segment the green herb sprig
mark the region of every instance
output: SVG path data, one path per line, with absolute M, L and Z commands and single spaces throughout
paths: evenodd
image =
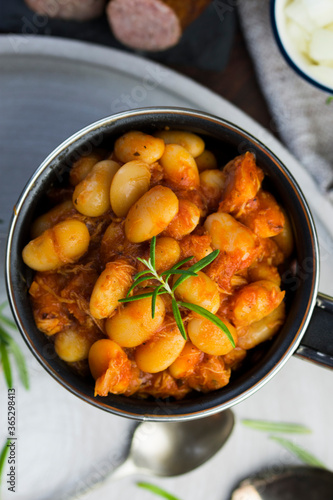
M 9 450 L 10 439 L 7 439 L 0 452 L 0 482 L 1 484 L 1 479 L 4 469 Z
M 8 327 L 13 330 L 16 330 L 16 326 L 14 322 L 4 315 L 3 311 L 7 304 L 7 302 L 0 305 L 0 365 L 2 365 L 5 379 L 8 388 L 12 388 L 13 385 L 12 370 L 10 359 L 12 355 L 16 364 L 19 376 L 23 385 L 27 390 L 29 387 L 29 379 L 26 365 L 24 357 L 18 345 L 6 330 Z
M 243 419 L 242 424 L 253 429 L 262 431 L 267 432 L 289 433 L 304 434 L 308 434 L 312 433 L 311 429 L 301 424 L 292 423 L 284 422 L 273 422 L 261 420 Z
M 278 443 L 293 454 L 300 460 L 305 463 L 311 466 L 326 469 L 328 468 L 319 459 L 309 452 L 303 448 L 289 440 L 278 436 L 272 435 L 268 438 Z
M 169 269 L 159 274 L 156 269 L 155 262 L 156 236 L 151 239 L 150 256 L 148 260 L 137 257 L 137 259 L 148 268 L 134 275 L 134 281 L 125 298 L 118 301 L 124 303 L 151 297 L 152 299 L 152 319 L 155 315 L 156 301 L 158 295 L 167 294 L 171 296 L 173 313 L 177 326 L 186 341 L 187 337 L 183 321 L 181 316 L 180 307 L 186 308 L 197 313 L 210 321 L 221 329 L 228 337 L 233 347 L 235 347 L 235 342 L 227 326 L 216 316 L 206 309 L 198 305 L 177 300 L 174 293 L 177 287 L 191 276 L 197 276 L 199 271 L 212 262 L 219 255 L 219 250 L 214 251 L 187 269 L 179 269 L 185 264 L 190 261 L 193 257 L 189 257 L 179 262 Z M 134 288 L 148 279 L 153 279 L 158 281 L 159 285 L 155 287 L 153 291 L 131 296 L 130 295 Z M 173 286 L 169 282 L 170 277 L 174 275 L 179 276 Z
M 240 422 L 244 425 L 253 429 L 270 433 L 304 434 L 308 434 L 312 432 L 309 428 L 301 424 L 282 422 L 272 422 L 260 420 L 244 419 Z M 289 440 L 279 436 L 272 434 L 267 437 L 276 442 L 295 456 L 304 463 L 305 463 L 311 466 L 327 469 L 327 468 L 318 458 L 297 444 Z
M 145 482 L 136 482 L 137 486 L 141 488 L 145 489 L 159 496 L 168 500 L 178 500 L 180 499 L 176 497 L 165 490 L 151 483 Z

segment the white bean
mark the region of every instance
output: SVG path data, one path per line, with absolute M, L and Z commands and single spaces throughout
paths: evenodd
M 214 314 L 216 313 L 220 306 L 220 295 L 216 283 L 212 280 L 203 272 L 199 271 L 197 276 L 190 277 L 176 288 L 175 292 L 177 297 L 183 301 L 198 305 L 208 310 Z M 174 284 L 179 276 L 177 274 L 174 279 Z
M 105 326 L 106 332 L 110 339 L 114 341 L 122 347 L 136 347 L 149 339 L 162 324 L 165 316 L 165 308 L 163 300 L 158 295 L 156 302 L 155 316 L 152 318 L 151 298 L 145 298 L 129 303 L 114 316 L 106 321 Z
M 257 345 L 273 337 L 277 333 L 284 322 L 285 318 L 285 305 L 283 301 L 277 308 L 264 318 L 247 326 L 237 328 L 238 340 L 238 346 L 246 350 L 251 349 Z
M 179 202 L 179 211 L 169 224 L 165 231 L 166 235 L 176 239 L 182 239 L 186 235 L 191 233 L 197 226 L 200 220 L 200 210 L 195 204 L 188 200 L 180 199 Z
M 150 373 L 156 373 L 164 370 L 170 366 L 174 362 L 181 352 L 186 342 L 176 325 L 171 325 L 155 334 L 152 338 L 137 348 L 135 354 L 135 360 L 138 366 L 142 371 Z
M 90 238 L 89 232 L 85 224 L 77 220 L 65 220 L 48 229 L 35 239 L 30 241 L 24 248 L 22 254 L 23 261 L 31 268 L 38 271 L 48 271 L 56 269 L 66 264 L 74 262 L 80 258 L 88 249 Z
M 102 216 L 110 207 L 110 187 L 113 178 L 119 168 L 119 164 L 111 160 L 105 160 L 95 164 L 90 172 L 76 187 L 73 194 L 73 202 L 76 209 L 81 213 L 88 216 L 93 217 Z
M 294 241 L 292 228 L 291 223 L 289 217 L 284 209 L 280 207 L 284 215 L 285 223 L 283 228 L 281 232 L 277 235 L 272 238 L 277 244 L 286 258 L 290 257 L 292 253 L 294 246 Z
M 149 164 L 152 164 L 160 159 L 164 151 L 165 145 L 163 140 L 144 133 L 139 131 L 130 131 L 116 140 L 114 150 L 117 158 L 124 163 L 134 160 L 141 160 Z
M 217 169 L 212 170 L 206 170 L 200 173 L 200 182 L 201 188 L 207 200 L 209 208 L 212 210 L 218 208 L 218 205 L 221 200 L 224 188 L 225 180 L 223 172 Z
M 133 281 L 132 279 L 135 269 L 124 259 L 119 259 L 115 261 L 107 263 L 106 267 L 97 280 L 94 286 L 90 301 L 90 311 L 93 317 L 100 319 L 109 317 L 119 305 L 118 300 L 124 298 Z
M 59 204 L 54 207 L 46 213 L 40 216 L 36 219 L 32 225 L 31 232 L 31 236 L 33 239 L 39 236 L 46 230 L 50 228 L 56 224 L 59 220 L 59 218 L 63 218 L 72 211 L 74 213 L 74 206 L 71 200 L 67 200 Z
M 166 180 L 179 188 L 195 188 L 199 186 L 199 172 L 195 161 L 193 157 L 186 149 L 179 145 L 175 144 L 166 145 L 164 153 L 160 160 L 160 163 L 163 168 Z
M 155 266 L 158 272 L 162 272 L 170 268 L 180 260 L 181 250 L 179 245 L 177 241 L 170 237 L 161 237 L 157 238 L 155 252 Z
M 229 253 L 233 252 L 238 249 L 241 249 L 244 255 L 249 254 L 255 247 L 256 243 L 254 234 L 250 230 L 240 223 L 230 215 L 222 212 L 214 213 L 208 216 L 204 224 L 204 226 L 209 233 L 212 239 L 212 244 L 214 248 Z
M 89 351 L 92 344 L 98 339 L 98 332 L 89 332 L 83 328 L 77 327 L 67 329 L 60 332 L 55 335 L 55 341 L 54 345 L 57 355 L 66 362 L 77 362 L 88 358 Z
M 140 160 L 135 160 L 124 164 L 117 172 L 114 177 L 111 184 L 110 195 L 111 205 L 112 209 L 118 217 L 125 217 L 132 205 L 148 191 L 151 175 L 147 164 Z
M 233 348 L 233 347 L 227 335 L 217 326 L 207 319 L 200 317 L 202 318 L 193 318 L 188 324 L 187 330 L 192 343 L 200 350 L 207 354 L 218 356 L 228 354 Z M 225 319 L 220 317 L 220 318 L 226 326 L 233 337 L 234 341 L 237 341 L 236 329 Z
M 217 160 L 215 156 L 212 152 L 208 150 L 204 150 L 202 154 L 196 158 L 195 159 L 199 172 L 203 172 L 205 170 L 217 169 L 218 165 Z
M 163 186 L 157 185 L 144 194 L 131 208 L 128 213 L 125 222 L 125 233 L 128 240 L 133 243 L 139 243 L 147 240 L 161 233 L 168 225 L 178 212 L 179 204 L 176 196 L 171 189 Z
M 195 158 L 202 154 L 204 150 L 205 146 L 203 139 L 199 136 L 193 133 L 184 131 L 178 131 L 172 130 L 168 131 L 161 131 L 154 133 L 155 137 L 158 137 L 164 140 L 165 144 L 178 144 L 184 148 Z

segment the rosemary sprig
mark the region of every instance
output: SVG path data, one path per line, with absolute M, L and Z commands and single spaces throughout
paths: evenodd
M 189 257 L 179 262 L 169 269 L 159 274 L 156 269 L 155 262 L 156 236 L 151 239 L 150 256 L 148 260 L 137 257 L 137 259 L 148 268 L 134 275 L 134 281 L 127 294 L 126 298 L 118 300 L 122 303 L 130 302 L 144 298 L 152 297 L 152 319 L 155 315 L 157 295 L 170 294 L 172 301 L 172 310 L 177 326 L 186 341 L 187 337 L 183 321 L 181 316 L 180 307 L 186 308 L 195 312 L 204 317 L 220 328 L 228 337 L 233 347 L 235 347 L 234 339 L 225 324 L 216 316 L 209 311 L 195 304 L 188 303 L 177 300 L 174 293 L 177 287 L 191 276 L 197 276 L 199 271 L 212 262 L 219 254 L 219 250 L 214 251 L 187 269 L 180 269 L 180 267 L 190 261 L 194 257 Z M 145 293 L 129 296 L 133 289 L 142 283 L 150 279 L 157 280 L 160 284 L 155 286 L 153 290 Z M 174 275 L 178 276 L 172 287 L 169 283 L 169 278 Z
M 277 442 L 286 449 L 292 453 L 303 462 L 314 467 L 318 467 L 320 468 L 327 469 L 327 467 L 316 457 L 309 452 L 298 445 L 287 439 L 273 435 L 269 438 Z
M 10 441 L 11 440 L 7 439 L 0 452 L 0 484 L 1 482 L 1 478 L 4 468 L 7 456 L 9 451 L 9 447 Z
M 220 328 L 226 334 L 230 340 L 233 346 L 234 347 L 236 346 L 235 345 L 232 337 L 226 325 L 216 316 L 212 313 L 206 309 L 202 307 L 195 304 L 182 302 L 183 301 L 178 301 L 178 304 L 181 306 L 191 310 L 195 312 L 204 317 Z
M 271 422 L 262 420 L 242 419 L 241 423 L 246 426 L 258 431 L 281 433 L 308 434 L 312 432 L 309 428 L 301 424 L 282 422 Z M 301 461 L 312 466 L 326 469 L 327 467 L 316 457 L 300 446 L 289 440 L 279 436 L 272 434 L 268 436 L 268 438 L 278 443 L 287 450 L 296 456 Z
M 7 386 L 9 389 L 13 387 L 12 372 L 11 368 L 8 354 L 7 350 L 6 345 L 3 341 L 0 341 L 0 348 L 1 362 L 3 369 L 4 375 L 6 382 Z
M 172 308 L 176 323 L 181 333 L 181 334 L 186 341 L 187 337 L 184 325 L 176 299 L 173 296 L 172 298 Z
M 308 434 L 312 432 L 309 428 L 303 425 L 294 423 L 282 422 L 273 422 L 261 420 L 243 419 L 242 424 L 253 429 L 266 432 L 290 433 L 303 434 Z
M 159 487 L 151 483 L 145 482 L 137 482 L 137 486 L 145 489 L 159 496 L 168 500 L 179 500 L 178 498 Z
M 29 389 L 29 379 L 26 365 L 24 357 L 19 347 L 10 334 L 6 331 L 5 327 L 9 327 L 11 329 L 16 329 L 16 325 L 7 317 L 2 313 L 7 304 L 6 302 L 0 305 L 0 361 L 3 369 L 4 375 L 8 388 L 12 388 L 12 370 L 10 362 L 10 355 L 12 355 L 15 361 L 20 379 L 25 388 Z

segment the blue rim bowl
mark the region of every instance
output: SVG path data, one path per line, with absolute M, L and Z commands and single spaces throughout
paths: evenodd
M 285 44 L 283 40 L 283 35 L 281 35 L 281 31 L 278 19 L 278 9 L 284 4 L 286 4 L 287 0 L 271 0 L 270 7 L 270 14 L 271 22 L 273 33 L 279 49 L 284 58 L 290 67 L 301 77 L 309 83 L 323 91 L 333 94 L 333 83 L 332 88 L 319 81 L 305 71 L 301 64 L 299 64 L 297 60 L 295 60 L 287 49 Z

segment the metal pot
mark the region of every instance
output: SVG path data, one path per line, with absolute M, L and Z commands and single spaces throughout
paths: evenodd
M 9 299 L 15 320 L 28 346 L 45 369 L 62 385 L 77 396 L 95 406 L 115 414 L 136 419 L 165 420 L 175 421 L 193 419 L 215 413 L 230 407 L 248 397 L 270 380 L 293 354 L 333 367 L 333 336 L 331 332 L 333 305 L 333 299 L 318 292 L 319 264 L 318 243 L 313 220 L 308 206 L 296 182 L 286 168 L 271 151 L 251 135 L 232 124 L 214 116 L 202 112 L 176 108 L 149 108 L 125 112 L 101 120 L 83 129 L 61 144 L 40 166 L 27 184 L 16 205 L 9 232 L 6 259 L 6 280 Z M 105 398 L 93 396 L 94 380 L 84 379 L 73 373 L 67 364 L 58 358 L 49 339 L 35 327 L 28 291 L 33 272 L 26 267 L 21 258 L 22 249 L 29 240 L 29 229 L 34 218 L 43 211 L 43 199 L 45 191 L 52 185 L 61 183 L 66 177 L 73 161 L 96 147 L 112 148 L 115 139 L 128 130 L 141 130 L 149 132 L 166 127 L 192 131 L 203 136 L 209 149 L 217 145 L 221 153 L 220 162 L 224 163 L 248 150 L 255 152 L 258 164 L 266 173 L 265 184 L 287 211 L 294 231 L 295 247 L 292 262 L 283 274 L 283 285 L 286 290 L 287 318 L 281 330 L 272 341 L 265 343 L 250 351 L 242 369 L 234 373 L 229 384 L 222 389 L 206 394 L 192 392 L 182 401 L 145 399 L 111 394 Z

